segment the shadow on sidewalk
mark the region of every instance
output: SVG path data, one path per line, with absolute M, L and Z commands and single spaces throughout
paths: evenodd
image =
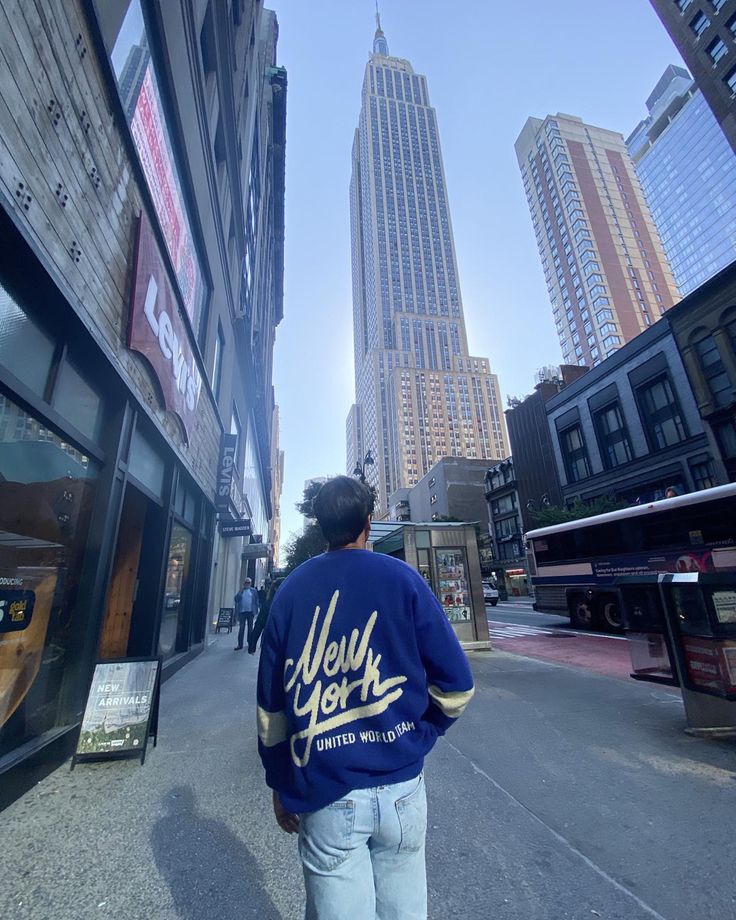
M 156 864 L 169 889 L 181 920 L 241 920 L 245 917 L 255 917 L 259 920 L 281 920 L 281 915 L 262 886 L 262 873 L 255 858 L 225 824 L 197 813 L 196 802 L 190 786 L 179 786 L 171 790 L 164 798 L 166 813 L 154 824 L 151 839 Z

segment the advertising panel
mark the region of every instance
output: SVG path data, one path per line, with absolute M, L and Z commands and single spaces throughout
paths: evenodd
M 439 600 L 450 623 L 466 622 L 471 620 L 471 612 L 464 551 L 460 549 L 448 550 L 436 550 L 436 556 Z
M 142 754 L 145 749 L 155 702 L 160 664 L 159 659 L 100 662 L 96 665 L 84 714 L 76 754 L 86 756 Z
M 154 371 L 161 387 L 166 407 L 180 418 L 188 440 L 194 422 L 202 381 L 188 338 L 188 332 L 180 317 L 178 304 L 149 222 L 143 212 L 139 218 L 138 234 L 128 329 L 128 347 L 139 352 L 147 359 Z

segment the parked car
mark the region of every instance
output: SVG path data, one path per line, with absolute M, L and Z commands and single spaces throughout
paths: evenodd
M 499 592 L 495 585 L 488 582 L 483 582 L 483 589 L 484 603 L 496 606 L 499 599 Z

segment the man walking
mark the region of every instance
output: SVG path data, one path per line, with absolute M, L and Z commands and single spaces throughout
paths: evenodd
M 246 624 L 247 622 L 247 631 L 248 643 L 250 644 L 254 618 L 258 611 L 258 594 L 255 588 L 252 587 L 252 580 L 249 578 L 245 578 L 241 591 L 235 595 L 234 601 L 239 620 L 239 628 L 237 644 L 234 650 L 242 650 L 243 646 Z
M 365 550 L 374 500 L 368 486 L 342 475 L 323 484 L 313 503 L 314 511 L 330 550 L 304 563 L 284 581 L 274 599 L 262 641 L 258 683 L 259 751 L 273 795 L 275 817 L 283 831 L 298 832 L 306 889 L 306 920 L 426 920 L 427 910 L 425 861 L 426 803 L 423 774 L 424 756 L 465 708 L 474 691 L 469 664 L 440 605 L 421 575 L 397 559 Z

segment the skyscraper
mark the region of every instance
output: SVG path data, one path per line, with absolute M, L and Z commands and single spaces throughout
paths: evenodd
M 350 472 L 370 449 L 376 461 L 366 472 L 378 491 L 380 507 L 385 511 L 390 492 L 414 484 L 444 455 L 493 460 L 505 457 L 507 440 L 497 377 L 490 372 L 488 359 L 469 355 L 436 114 L 429 101 L 426 77 L 415 74 L 409 61 L 392 56 L 377 16 L 377 30 L 364 77 L 359 125 L 354 136 L 350 192 L 355 374 L 356 399 L 347 421 L 347 468 Z
M 736 55 L 733 50 L 736 37 L 736 0 L 650 0 L 699 87 L 732 148 L 736 153 Z
M 639 124 L 626 142 L 643 190 L 649 205 L 677 284 L 682 294 L 687 294 L 736 258 L 736 156 L 709 106 L 687 71 L 670 64 L 647 100 L 648 117 Z
M 515 147 L 546 279 L 564 362 L 595 365 L 658 319 L 680 297 L 622 135 L 586 124 L 575 116 L 560 114 L 543 119 L 529 118 L 517 140 Z

